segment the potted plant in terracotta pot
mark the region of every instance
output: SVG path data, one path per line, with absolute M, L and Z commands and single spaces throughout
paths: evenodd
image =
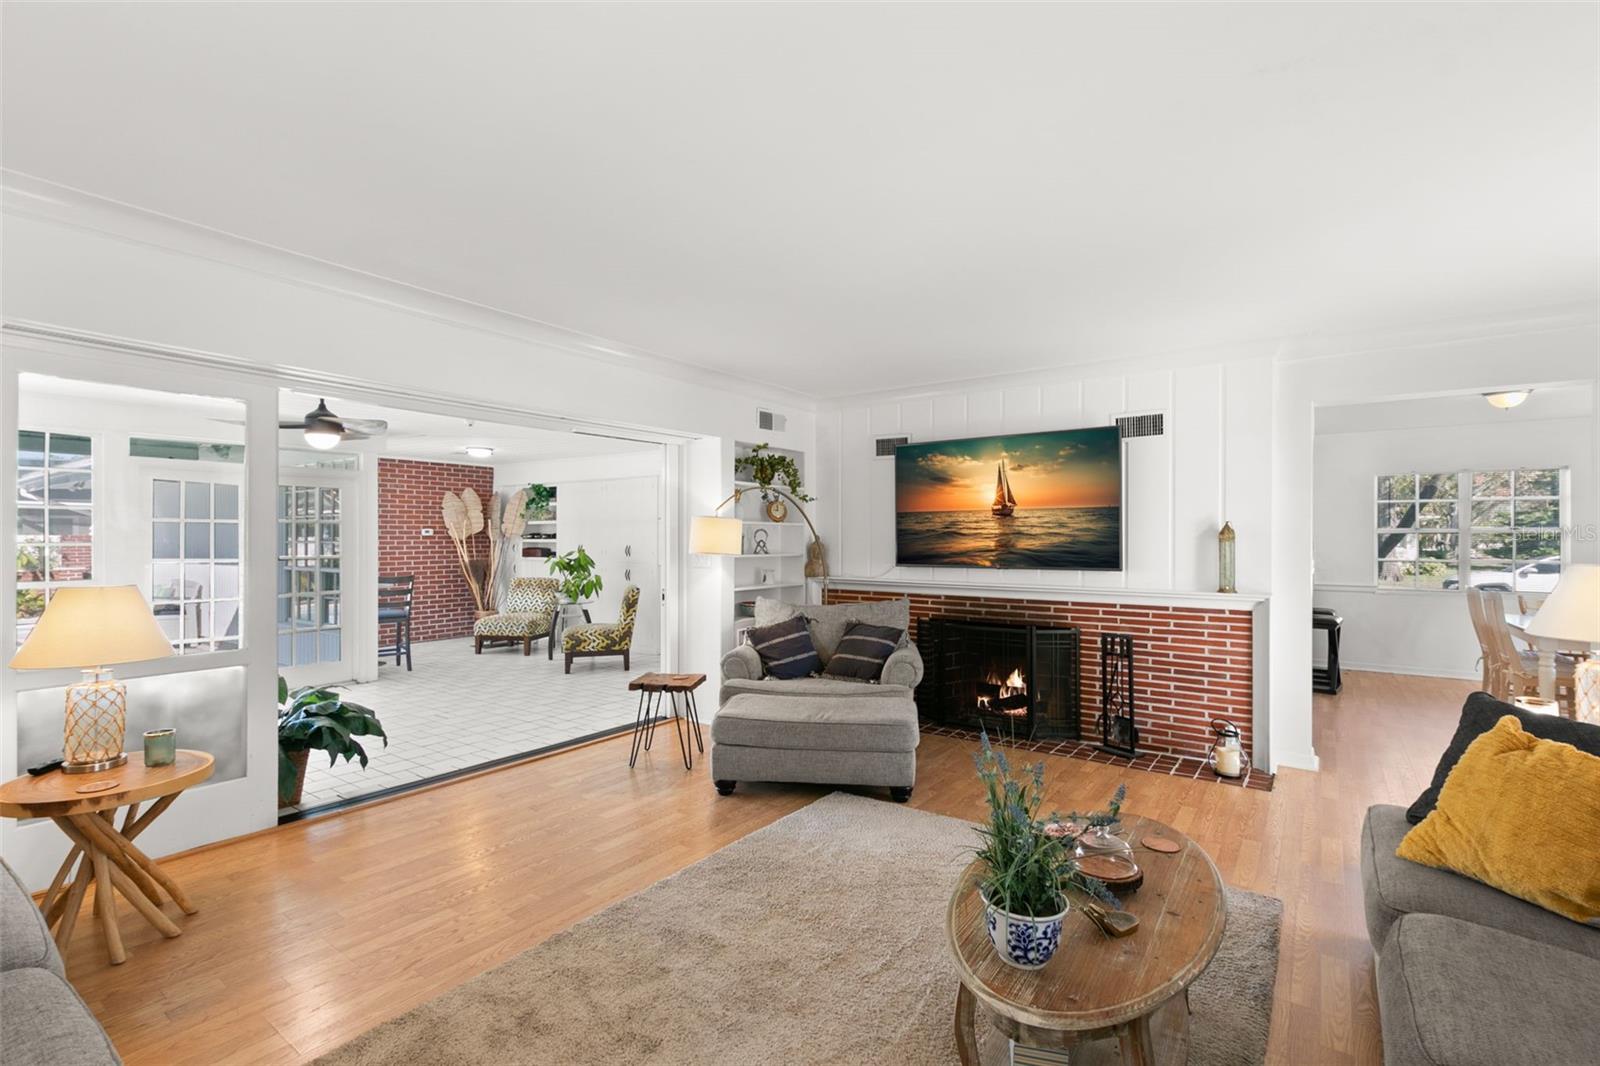
M 988 821 L 976 828 L 983 844 L 974 851 L 984 867 L 978 886 L 985 908 L 986 926 L 996 952 L 1005 963 L 1021 969 L 1039 969 L 1050 961 L 1060 944 L 1062 924 L 1070 908 L 1067 889 L 1082 891 L 1114 910 L 1121 906 L 1102 883 L 1080 873 L 1073 856 L 1077 835 L 1090 825 L 1106 825 L 1106 814 L 1040 817 L 1044 790 L 1044 764 L 1040 762 L 1014 771 L 1004 753 L 992 747 L 986 733 L 975 761 L 987 793 Z M 1119 807 L 1126 789 L 1119 787 L 1112 808 Z
M 308 757 L 312 750 L 327 751 L 331 767 L 338 758 L 358 759 L 364 770 L 368 764 L 368 756 L 356 736 L 378 736 L 387 745 L 386 734 L 377 717 L 370 709 L 345 700 L 333 689 L 308 686 L 291 691 L 280 675 L 278 724 L 279 764 L 278 784 L 280 805 L 293 806 L 301 801 Z

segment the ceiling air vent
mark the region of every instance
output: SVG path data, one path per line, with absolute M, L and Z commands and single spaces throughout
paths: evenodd
M 887 457 L 893 458 L 896 453 L 896 446 L 910 443 L 910 438 L 906 436 L 898 436 L 894 437 L 881 437 L 875 439 L 875 456 L 880 458 Z
M 767 410 L 758 410 L 758 428 L 764 431 L 771 431 L 780 432 L 784 430 L 786 425 L 786 419 L 783 415 Z
M 1159 436 L 1164 434 L 1164 413 L 1152 413 L 1119 417 L 1115 420 L 1122 439 L 1138 437 Z

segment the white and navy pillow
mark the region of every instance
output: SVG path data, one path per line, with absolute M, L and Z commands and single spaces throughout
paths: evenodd
M 766 675 L 777 679 L 791 679 L 808 677 L 816 673 L 822 665 L 804 616 L 796 616 L 787 620 L 764 627 L 752 627 L 747 630 L 749 642 L 759 654 Z
M 849 627 L 837 645 L 825 669 L 825 676 L 843 679 L 874 682 L 880 679 L 885 661 L 899 646 L 905 631 L 897 628 L 855 623 Z

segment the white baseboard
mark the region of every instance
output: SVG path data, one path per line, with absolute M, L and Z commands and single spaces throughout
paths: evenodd
M 1475 671 L 1469 672 L 1452 671 L 1435 667 L 1429 667 L 1380 663 L 1367 663 L 1341 659 L 1341 670 L 1382 673 L 1410 676 L 1433 677 L 1466 680 L 1481 680 L 1481 673 Z
M 1320 764 L 1317 755 L 1312 751 L 1300 752 L 1280 753 L 1276 759 L 1273 769 L 1274 773 L 1286 768 L 1318 772 Z

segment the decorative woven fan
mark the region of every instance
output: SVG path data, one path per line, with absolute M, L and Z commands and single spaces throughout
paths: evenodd
M 465 488 L 460 496 L 448 491 L 444 494 L 441 511 L 446 530 L 456 548 L 462 572 L 472 594 L 476 608 L 480 613 L 487 610 L 484 592 L 484 561 L 476 556 L 472 549 L 471 538 L 483 531 L 485 524 L 483 511 L 478 495 L 470 488 Z

